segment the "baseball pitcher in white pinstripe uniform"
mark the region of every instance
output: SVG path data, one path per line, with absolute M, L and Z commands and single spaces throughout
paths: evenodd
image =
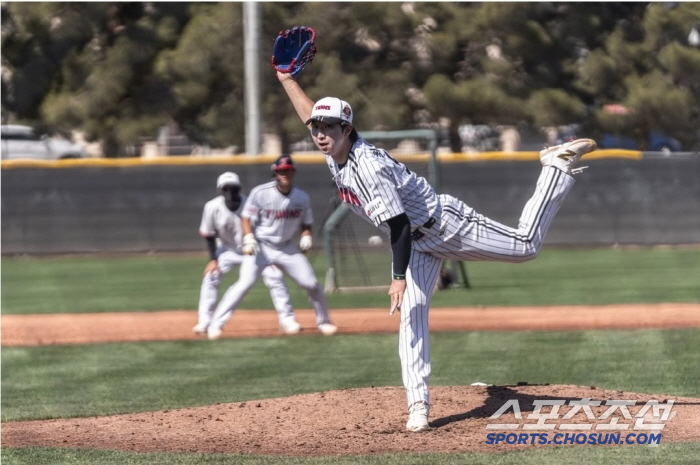
M 221 334 L 224 326 L 242 299 L 258 280 L 265 269 L 272 265 L 281 269 L 306 291 L 316 316 L 316 324 L 320 332 L 325 335 L 333 335 L 338 329 L 332 324 L 328 312 L 325 295 L 308 260 L 303 253 L 312 247 L 311 227 L 314 222 L 308 194 L 292 183 L 296 169 L 290 156 L 280 156 L 272 166 L 272 170 L 275 180 L 255 187 L 251 192 L 244 206 L 241 218 L 241 224 L 243 235 L 243 251 L 246 256 L 242 261 L 238 281 L 231 286 L 222 297 L 214 313 L 208 332 L 209 339 L 217 339 Z M 295 242 L 295 236 L 301 232 L 299 246 Z
M 241 221 L 240 216 L 246 197 L 240 193 L 240 180 L 237 174 L 232 172 L 225 172 L 218 177 L 216 185 L 220 195 L 209 201 L 205 204 L 199 229 L 200 235 L 205 238 L 210 256 L 210 260 L 205 267 L 200 292 L 198 311 L 198 322 L 193 328 L 194 334 L 207 334 L 218 296 L 218 289 L 223 278 L 233 267 L 241 264 L 244 257 L 241 250 L 242 238 Z M 300 326 L 296 321 L 288 290 L 285 284 L 281 270 L 273 265 L 264 269 L 262 273 L 263 281 L 269 289 L 273 304 L 277 312 L 281 330 L 289 335 L 299 331 Z
M 596 142 L 590 139 L 580 139 L 540 151 L 540 159 L 543 166 L 532 197 L 525 203 L 517 228 L 509 227 L 488 219 L 458 199 L 448 195 L 438 195 L 425 179 L 417 176 L 387 153 L 360 138 L 353 126 L 353 113 L 350 104 L 335 97 L 326 97 L 314 103 L 304 92 L 291 75 L 277 72 L 277 76 L 300 118 L 310 129 L 313 142 L 326 156 L 326 160 L 341 197 L 356 213 L 389 234 L 392 251 L 392 281 L 390 287 L 390 314 L 399 309 L 401 314 L 399 350 L 409 412 L 406 428 L 410 431 L 422 431 L 428 429 L 429 400 L 428 385 L 431 369 L 428 328 L 428 309 L 443 259 L 521 262 L 534 259 L 540 251 L 549 225 L 574 183 L 575 166 L 582 155 L 595 150 Z

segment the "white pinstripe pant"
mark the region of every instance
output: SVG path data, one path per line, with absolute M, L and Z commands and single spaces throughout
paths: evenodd
M 219 272 L 208 273 L 203 277 L 200 292 L 200 298 L 198 306 L 198 324 L 209 326 L 217 303 L 219 288 L 222 280 L 233 268 L 243 262 L 244 256 L 232 250 L 221 247 L 217 250 L 217 263 L 219 268 Z M 295 318 L 294 310 L 291 304 L 290 295 L 284 280 L 284 276 L 281 270 L 275 266 L 269 266 L 264 268 L 261 274 L 263 281 L 269 289 L 273 304 L 277 312 L 279 323 L 283 324 Z
M 439 212 L 436 216 L 436 223 L 428 230 L 421 230 L 425 235 L 412 243 L 411 257 L 406 277 L 407 287 L 402 306 L 399 340 L 399 351 L 402 368 L 402 376 L 409 406 L 418 401 L 429 403 L 428 384 L 431 371 L 428 319 L 430 300 L 439 275 L 443 259 L 464 260 L 482 260 L 518 263 L 534 259 L 541 249 L 547 231 L 551 222 L 574 183 L 573 177 L 553 167 L 544 167 L 538 179 L 535 191 L 524 207 L 517 228 L 508 227 L 478 214 L 473 209 L 454 197 L 441 195 Z

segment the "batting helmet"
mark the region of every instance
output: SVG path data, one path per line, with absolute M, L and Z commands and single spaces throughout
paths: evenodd
M 238 175 L 232 172 L 225 172 L 218 177 L 217 182 L 217 189 L 220 189 L 226 186 L 240 186 L 240 181 Z
M 279 171 L 287 170 L 296 171 L 296 168 L 291 156 L 282 154 L 272 165 L 271 168 L 273 174 Z

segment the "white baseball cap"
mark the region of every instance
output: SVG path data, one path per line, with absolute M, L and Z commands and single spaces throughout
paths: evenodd
M 351 106 L 347 102 L 335 97 L 326 97 L 317 101 L 314 105 L 310 119 L 306 121 L 306 125 L 310 124 L 313 121 L 323 122 L 329 124 L 335 124 L 344 122 L 352 125 L 353 113 Z
M 221 189 L 225 186 L 240 186 L 240 181 L 238 175 L 232 172 L 225 172 L 218 177 L 217 182 L 217 189 Z

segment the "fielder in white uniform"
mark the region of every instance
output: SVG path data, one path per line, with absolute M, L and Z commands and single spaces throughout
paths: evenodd
M 215 311 L 208 332 L 209 339 L 216 339 L 221 335 L 224 326 L 245 295 L 260 277 L 264 270 L 274 264 L 281 269 L 308 293 L 309 300 L 315 312 L 317 328 L 325 335 L 335 334 L 337 328 L 329 318 L 325 295 L 308 260 L 303 253 L 312 247 L 311 229 L 313 218 L 308 194 L 292 183 L 296 169 L 290 156 L 280 156 L 271 167 L 275 180 L 255 187 L 251 192 L 242 212 L 243 252 L 248 255 L 242 261 L 238 280 L 226 291 Z M 301 232 L 299 246 L 295 242 L 295 237 Z
M 443 259 L 464 260 L 485 260 L 517 263 L 534 259 L 540 251 L 549 225 L 573 185 L 572 170 L 582 155 L 595 150 L 596 144 L 592 139 L 581 139 L 543 150 L 539 155 L 543 167 L 532 196 L 525 205 L 516 229 L 488 219 L 458 199 L 448 195 L 438 195 L 425 179 L 417 176 L 383 150 L 363 141 L 353 127 L 353 113 L 350 104 L 337 98 L 327 97 L 313 103 L 291 75 L 277 72 L 277 76 L 301 119 L 310 128 L 313 142 L 326 156 L 326 161 L 343 200 L 356 213 L 389 234 L 392 250 L 392 281 L 390 287 L 390 315 L 398 308 L 401 313 L 399 345 L 403 381 L 406 389 L 409 417 L 405 428 L 410 431 L 428 430 L 429 399 L 428 384 L 431 371 L 428 329 L 428 309 Z
M 240 214 L 246 199 L 240 192 L 240 181 L 238 175 L 232 172 L 225 172 L 217 178 L 217 189 L 220 195 L 209 201 L 205 204 L 199 231 L 200 235 L 205 238 L 210 256 L 210 260 L 205 267 L 201 288 L 198 310 L 198 323 L 192 329 L 197 334 L 206 334 L 209 327 L 218 296 L 218 289 L 222 279 L 233 267 L 242 263 L 244 256 L 241 251 L 242 235 Z M 291 334 L 298 333 L 301 327 L 295 317 L 288 290 L 285 284 L 281 270 L 274 266 L 270 266 L 263 269 L 262 273 L 263 281 L 269 289 L 273 304 L 277 312 L 280 328 L 284 333 Z

